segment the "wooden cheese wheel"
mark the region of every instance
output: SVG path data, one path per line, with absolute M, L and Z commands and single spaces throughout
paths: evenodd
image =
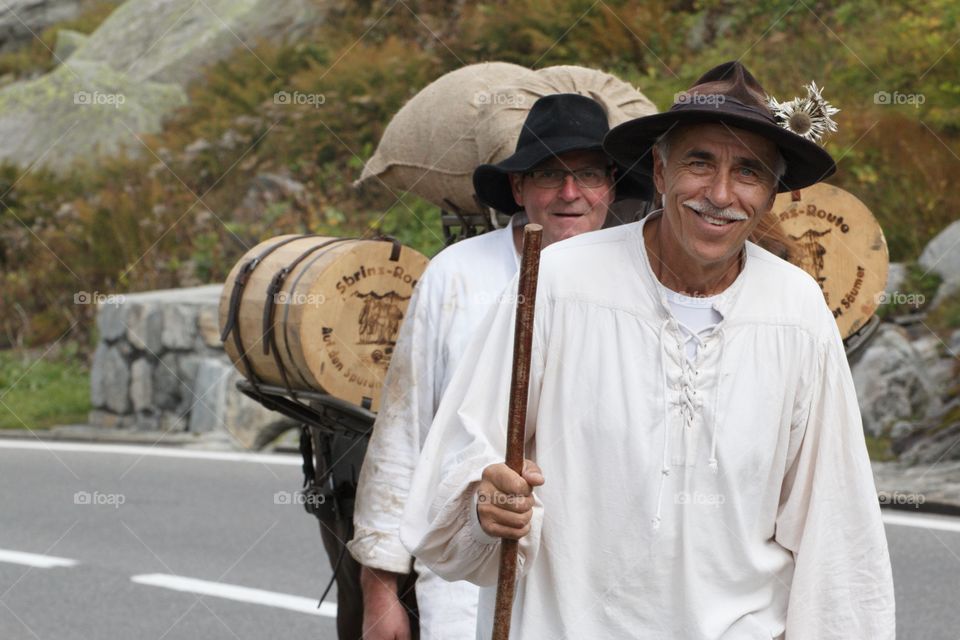
M 829 184 L 820 183 L 798 192 L 778 194 L 772 210 L 785 233 L 795 242 L 798 256 L 792 260 L 816 279 L 837 322 L 841 336 L 845 339 L 861 328 L 876 311 L 887 280 L 889 260 L 886 242 L 881 228 L 868 208 L 852 194 Z
M 414 288 L 429 260 L 414 250 L 389 241 L 287 236 L 280 236 L 261 243 L 246 253 L 229 274 L 219 303 L 221 332 L 227 324 L 236 281 L 250 260 L 277 246 L 250 271 L 235 313 L 234 331 L 238 330 L 244 354 L 258 382 L 275 385 L 286 385 L 275 357 L 279 358 L 292 389 L 319 391 L 375 411 L 379 408 L 381 389 L 399 329 Z M 249 377 L 234 335 L 230 334 L 223 345 L 238 371 Z M 265 340 L 265 310 L 268 298 L 273 298 L 274 341 Z M 268 293 L 277 273 L 287 268 L 288 272 L 274 295 Z M 263 353 L 266 342 L 276 346 L 276 352 Z

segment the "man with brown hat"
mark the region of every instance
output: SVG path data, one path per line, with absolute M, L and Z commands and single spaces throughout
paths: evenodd
M 889 556 L 852 381 L 838 329 L 817 285 L 806 273 L 747 240 L 780 192 L 804 188 L 834 173 L 836 164 L 817 144 L 779 125 L 760 84 L 739 62 L 712 68 L 666 112 L 621 124 L 605 137 L 604 148 L 617 162 L 651 171 L 664 207 L 636 223 L 583 236 L 547 249 L 542 257 L 532 352 L 525 469 L 519 476 L 503 464 L 515 305 L 505 303 L 489 316 L 449 384 L 415 474 L 400 536 L 411 552 L 445 579 L 467 579 L 482 586 L 479 637 L 489 637 L 501 537 L 519 539 L 521 576 L 517 584 L 511 638 L 631 638 L 765 640 L 884 640 L 894 638 L 894 600 Z
M 558 94 L 542 97 L 533 104 L 520 133 L 514 154 L 498 164 L 482 165 L 474 173 L 474 188 L 482 203 L 515 217 L 512 226 L 459 242 L 441 252 L 430 262 L 411 299 L 385 382 L 383 400 L 361 472 L 354 518 L 356 534 L 348 546 L 353 557 L 364 566 L 361 576 L 364 594 L 364 640 L 403 640 L 420 632 L 421 637 L 447 640 L 474 639 L 478 588 L 466 582 L 448 583 L 418 564 L 416 591 L 420 624 L 412 623 L 398 596 L 399 577 L 410 572 L 412 559 L 398 538 L 400 521 L 417 458 L 445 388 L 476 326 L 496 303 L 517 270 L 522 222 L 527 219 L 543 225 L 545 245 L 601 228 L 615 198 L 651 199 L 649 179 L 619 178 L 613 163 L 602 150 L 602 139 L 609 129 L 607 116 L 599 102 L 576 94 Z

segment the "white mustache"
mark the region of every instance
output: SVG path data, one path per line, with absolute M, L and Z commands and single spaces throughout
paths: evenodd
M 742 210 L 737 208 L 731 207 L 720 209 L 705 201 L 689 200 L 682 203 L 699 213 L 716 218 L 737 221 L 749 220 L 749 216 Z

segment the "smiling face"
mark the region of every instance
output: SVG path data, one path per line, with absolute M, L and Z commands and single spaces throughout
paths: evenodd
M 525 209 L 529 221 L 543 226 L 543 246 L 590 231 L 601 229 L 614 197 L 613 177 L 608 175 L 600 187 L 581 187 L 570 174 L 564 177 L 562 186 L 549 188 L 537 186 L 528 174 L 510 174 L 509 177 L 514 197 L 518 205 Z M 574 151 L 561 154 L 536 166 L 536 170 L 556 169 L 570 171 L 577 171 L 590 168 L 605 169 L 610 162 L 603 153 L 595 151 Z
M 698 287 L 710 276 L 724 276 L 731 267 L 735 269 L 740 251 L 763 215 L 770 211 L 776 195 L 776 167 L 780 159 L 775 144 L 759 135 L 719 124 L 686 125 L 671 135 L 665 163 L 658 153 L 654 153 L 654 180 L 658 191 L 664 195 L 664 212 L 662 218 L 662 261 L 672 275 L 686 285 Z

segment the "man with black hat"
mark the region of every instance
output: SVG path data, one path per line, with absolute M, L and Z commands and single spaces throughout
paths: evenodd
M 521 572 L 512 615 L 511 638 L 597 638 L 886 640 L 894 637 L 894 598 L 889 557 L 854 389 L 837 326 L 815 281 L 804 272 L 746 240 L 781 192 L 810 186 L 836 171 L 832 158 L 800 130 L 782 128 L 760 84 L 739 62 L 711 69 L 665 113 L 640 118 L 612 129 L 603 146 L 617 162 L 651 171 L 664 208 L 637 223 L 593 233 L 549 248 L 542 256 L 532 352 L 524 471 L 518 476 L 503 464 L 515 305 L 503 303 L 478 330 L 439 407 L 414 478 L 400 536 L 412 553 L 443 577 L 481 584 L 479 637 L 489 637 L 501 538 L 519 539 Z M 824 104 L 812 104 L 790 123 L 816 128 L 831 124 Z
M 482 203 L 506 213 L 517 213 L 512 226 L 456 243 L 431 260 L 410 302 L 385 381 L 383 401 L 361 471 L 354 518 L 356 533 L 348 548 L 363 566 L 365 640 L 416 636 L 397 595 L 398 576 L 410 572 L 412 559 L 399 540 L 399 525 L 416 461 L 444 390 L 476 326 L 497 302 L 519 266 L 518 254 L 524 218 L 543 225 L 545 245 L 601 228 L 615 196 L 650 199 L 648 180 L 618 179 L 614 165 L 602 150 L 602 138 L 610 128 L 603 108 L 595 100 L 571 93 L 545 96 L 533 104 L 521 131 L 514 154 L 497 165 L 480 165 L 474 173 L 474 189 Z M 478 588 L 466 582 L 447 583 L 418 564 L 417 594 L 421 638 L 474 639 Z

